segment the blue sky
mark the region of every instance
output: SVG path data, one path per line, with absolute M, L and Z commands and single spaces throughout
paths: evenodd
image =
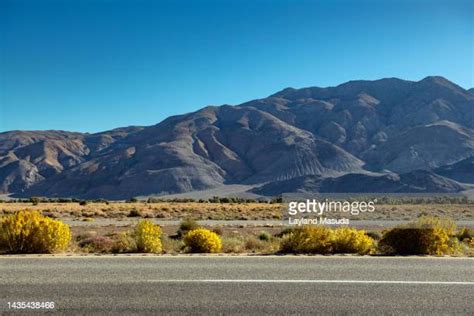
M 468 1 L 337 1 L 262 0 L 180 1 L 47 1 L 0 0 L 0 131 L 16 129 L 56 129 L 95 132 L 122 126 L 155 124 L 168 116 L 193 111 L 207 105 L 234 104 L 266 96 L 287 87 L 330 86 L 354 79 L 375 79 L 392 76 L 416 81 L 428 75 L 442 75 L 466 88 L 474 87 L 473 4 Z

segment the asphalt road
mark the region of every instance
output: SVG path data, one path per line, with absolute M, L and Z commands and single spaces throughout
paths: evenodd
M 0 257 L 0 314 L 17 313 L 8 308 L 8 301 L 55 301 L 55 311 L 70 315 L 75 314 L 224 314 L 375 314 L 474 314 L 474 258 L 378 257 L 302 256 L 231 257 L 178 256 L 174 257 L 160 256 L 89 256 L 85 257 Z M 32 314 L 36 311 L 26 311 Z

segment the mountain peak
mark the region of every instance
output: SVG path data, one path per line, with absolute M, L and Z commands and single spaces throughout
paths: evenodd
M 465 93 L 466 90 L 445 78 L 441 76 L 428 76 L 418 82 L 420 84 L 435 85 L 439 87 L 440 86 L 451 90 L 456 91 L 459 93 Z
M 372 80 L 352 80 L 336 86 L 322 88 L 320 87 L 308 87 L 299 89 L 291 88 L 287 88 L 271 96 L 274 97 L 284 98 L 289 100 L 308 99 L 317 99 L 321 100 L 338 99 L 344 99 L 351 98 L 362 93 L 367 94 L 379 100 L 384 100 L 388 102 L 399 99 L 401 96 L 413 86 L 414 82 L 396 78 L 382 78 L 384 79 Z

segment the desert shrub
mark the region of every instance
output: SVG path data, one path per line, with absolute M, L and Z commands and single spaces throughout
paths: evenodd
M 334 244 L 334 233 L 331 229 L 321 226 L 303 226 L 305 227 L 296 228 L 290 233 L 283 236 L 280 251 L 284 253 L 300 253 L 323 254 L 327 254 L 332 253 Z
M 468 240 L 466 241 L 472 240 L 473 236 L 474 236 L 474 232 L 471 230 L 467 228 L 462 228 L 457 235 L 457 238 L 461 241 Z
M 374 240 L 378 240 L 377 241 L 381 239 L 382 237 L 382 233 L 378 231 L 369 231 L 365 233 L 368 235 L 366 236 L 368 236 Z
M 216 196 L 213 197 L 207 200 L 211 203 L 220 203 L 220 198 Z
M 132 209 L 127 216 L 130 217 L 142 217 L 142 212 L 138 211 L 140 210 Z
M 280 232 L 276 234 L 275 233 L 275 237 L 280 237 L 280 238 L 286 235 L 288 235 L 294 231 L 296 229 L 293 227 L 287 227 L 285 228 Z
M 114 240 L 111 251 L 114 253 L 125 253 L 135 251 L 137 247 L 135 241 L 132 237 L 130 233 L 126 232 L 120 232 L 114 239 Z
M 97 232 L 95 231 L 88 230 L 83 232 L 82 232 L 75 237 L 75 238 L 77 242 L 81 242 L 83 240 L 93 237 L 97 236 Z
M 94 237 L 87 238 L 79 242 L 79 246 L 88 252 L 97 253 L 111 253 L 114 245 L 114 241 L 110 238 L 105 236 L 96 236 Z
M 31 203 L 36 206 L 37 205 L 41 202 L 41 198 L 37 197 L 31 197 L 30 200 Z
M 84 201 L 80 201 L 79 204 L 79 205 L 84 206 L 88 205 L 87 204 L 87 201 L 83 200 Z
M 0 254 L 3 253 L 7 252 L 8 250 L 8 246 L 7 241 L 6 239 L 1 237 L 2 233 L 1 231 L 0 234 Z
M 454 236 L 457 226 L 453 219 L 447 217 L 427 216 L 422 216 L 416 221 L 417 222 L 411 225 L 414 225 L 420 228 L 431 228 L 442 229 L 444 232 L 450 236 Z
M 177 234 L 180 238 L 184 236 L 188 232 L 199 228 L 199 226 L 197 222 L 195 220 L 191 219 L 183 219 L 185 220 L 181 221 Z
M 369 253 L 372 249 L 374 245 L 373 239 L 366 234 L 365 231 L 351 228 L 339 228 L 334 231 L 334 253 L 352 253 L 365 254 Z
M 245 252 L 245 247 L 243 238 L 238 236 L 233 236 L 229 237 L 223 237 L 222 240 L 222 252 L 227 253 L 241 253 Z
M 263 231 L 259 233 L 258 238 L 259 240 L 264 241 L 269 241 L 271 239 L 271 235 L 267 232 L 265 231 Z
M 247 252 L 251 252 L 255 253 L 256 252 L 260 252 L 266 248 L 266 242 L 256 238 L 252 236 L 252 237 L 247 239 L 245 242 L 244 247 Z
M 245 235 L 237 234 L 239 235 L 224 236 L 222 239 L 222 252 L 227 253 L 263 253 L 267 254 L 274 253 L 278 251 L 280 246 L 280 240 L 276 238 L 273 238 L 268 241 L 263 241 L 259 239 L 253 235 Z
M 456 226 L 453 220 L 446 218 L 431 217 L 423 216 L 413 223 L 403 226 L 396 227 L 385 232 L 379 243 L 379 251 L 385 254 L 392 254 L 411 255 L 418 254 L 435 255 L 454 254 L 460 251 L 460 245 L 457 239 L 450 237 L 455 234 Z
M 59 221 L 43 216 L 39 211 L 29 211 L 25 210 L 3 217 L 0 221 L 0 243 L 6 246 L 6 251 L 12 253 L 52 253 L 64 250 L 67 248 L 71 239 L 71 234 L 69 226 Z
M 220 199 L 220 203 L 231 203 L 231 199 L 227 197 L 224 197 Z
M 434 254 L 441 255 L 447 250 L 449 237 L 444 230 L 431 228 L 401 227 L 397 227 L 385 232 L 379 243 L 379 248 L 382 253 L 387 254 L 413 255 L 418 254 Z
M 133 233 L 133 237 L 136 244 L 136 248 L 139 252 L 154 253 L 161 253 L 162 251 L 161 235 L 162 233 L 160 226 L 155 224 L 149 220 L 142 220 L 136 225 Z
M 252 246 L 254 247 L 252 248 L 247 248 L 250 249 L 255 249 L 255 251 L 253 252 L 269 254 L 273 254 L 277 253 L 280 249 L 280 239 L 278 238 L 271 238 L 270 240 L 264 241 L 257 239 L 258 243 L 252 244 L 252 242 L 250 242 L 250 246 L 246 241 L 245 247 Z
M 162 239 L 163 249 L 164 253 L 170 254 L 174 254 L 182 252 L 181 251 L 184 247 L 183 241 L 180 239 L 169 238 L 168 236 L 163 236 Z
M 445 230 L 438 228 L 399 227 L 390 230 L 385 233 L 379 243 L 379 248 L 382 253 L 389 254 L 414 255 L 417 254 L 436 255 L 451 254 L 455 253 L 459 250 L 459 246 L 456 241 L 451 240 L 449 236 Z
M 209 230 L 203 228 L 199 228 L 190 231 L 185 234 L 183 240 L 189 252 L 198 253 L 216 253 L 221 252 L 222 248 L 221 238 L 215 233 Z

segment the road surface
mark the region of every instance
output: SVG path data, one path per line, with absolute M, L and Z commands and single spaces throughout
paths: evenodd
M 474 258 L 380 257 L 325 256 L 262 256 L 258 257 L 228 256 L 207 257 L 203 256 L 143 256 L 9 257 L 0 257 L 0 313 L 16 313 L 8 308 L 8 302 L 21 301 L 55 301 L 55 311 L 67 314 L 88 314 L 92 312 L 100 314 L 181 314 L 185 313 L 224 314 L 284 314 L 299 313 L 339 314 L 350 313 L 375 314 L 387 313 L 406 314 L 474 314 Z

